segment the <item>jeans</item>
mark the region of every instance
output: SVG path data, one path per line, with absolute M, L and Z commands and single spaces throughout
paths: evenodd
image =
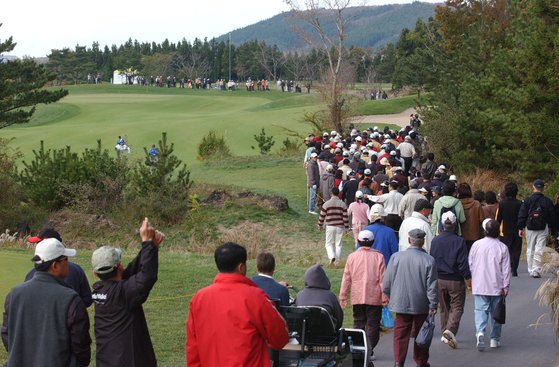
M 344 231 L 343 227 L 330 226 L 326 226 L 326 235 L 325 246 L 327 253 L 328 259 L 331 260 L 333 259 L 338 260 L 341 258 L 342 250 L 342 240 Z
M 316 207 L 316 198 L 317 188 L 309 187 L 309 197 L 308 210 L 311 211 L 315 211 Z
M 480 334 L 485 334 L 486 325 L 491 324 L 491 329 L 490 338 L 500 341 L 502 325 L 493 320 L 492 315 L 498 302 L 501 298 L 501 296 L 496 296 L 474 295 L 474 302 L 475 310 L 474 310 L 476 330 L 476 335 Z
M 530 230 L 526 229 L 526 239 L 527 247 L 526 252 L 527 258 L 528 272 L 531 276 L 534 272 L 541 273 L 541 269 L 543 253 L 545 247 L 547 243 L 548 227 L 543 230 Z

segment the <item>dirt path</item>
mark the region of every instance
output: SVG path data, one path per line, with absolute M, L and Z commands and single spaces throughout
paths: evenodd
M 392 124 L 404 127 L 409 124 L 409 115 L 417 111 L 413 108 L 409 108 L 402 112 L 397 114 L 371 115 L 356 116 L 351 119 L 353 123 L 382 124 Z M 381 126 L 378 127 L 382 128 Z

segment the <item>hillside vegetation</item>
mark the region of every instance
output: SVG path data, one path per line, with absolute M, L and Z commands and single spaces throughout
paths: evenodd
M 380 49 L 389 43 L 395 43 L 400 35 L 403 28 L 413 28 L 418 19 L 426 20 L 434 14 L 435 4 L 418 2 L 414 2 L 410 4 L 397 4 L 378 6 L 351 7 L 347 9 L 346 14 L 350 20 L 347 29 L 346 46 Z M 297 33 L 291 31 L 294 25 L 306 31 L 311 30 L 302 21 L 294 17 L 291 12 L 285 12 L 268 19 L 231 32 L 231 41 L 235 46 L 253 40 L 263 41 L 271 45 L 277 45 L 282 51 L 295 51 L 309 48 Z M 326 18 L 323 24 L 327 34 L 333 35 L 335 31 L 335 25 Z M 217 41 L 228 41 L 229 34 L 218 37 Z

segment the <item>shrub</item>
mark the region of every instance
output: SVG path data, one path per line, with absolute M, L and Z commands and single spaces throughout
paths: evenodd
M 97 148 L 85 150 L 80 157 L 77 153 L 72 152 L 69 146 L 63 149 L 51 150 L 45 150 L 43 141 L 41 141 L 39 151 L 33 150 L 34 158 L 30 163 L 23 162 L 24 168 L 18 175 L 20 183 L 28 197 L 37 205 L 50 210 L 54 210 L 79 203 L 90 208 L 106 209 L 120 200 L 126 183 L 129 170 L 126 158 L 121 156 L 114 157 L 107 149 L 102 150 L 101 141 L 97 140 Z
M 189 190 L 192 184 L 190 180 L 190 172 L 185 165 L 173 154 L 174 144 L 168 144 L 166 132 L 162 132 L 162 138 L 158 143 L 158 154 L 157 159 L 150 159 L 147 149 L 144 149 L 146 160 L 137 163 L 133 170 L 131 184 L 132 195 L 140 211 L 146 216 L 157 217 L 166 224 L 173 224 L 179 222 L 187 212 L 189 201 Z
M 280 156 L 290 156 L 299 155 L 301 152 L 302 143 L 297 142 L 296 137 L 293 141 L 289 137 L 282 141 L 283 145 L 280 150 L 279 153 Z
M 217 136 L 215 131 L 211 130 L 207 135 L 203 137 L 198 147 L 198 160 L 205 160 L 210 159 L 216 157 L 227 157 L 231 156 L 230 150 L 225 141 L 224 136 Z
M 275 143 L 274 139 L 273 141 L 273 136 L 267 136 L 263 127 L 259 135 L 254 135 L 254 138 L 257 143 L 261 154 L 264 155 L 268 154 Z M 255 149 L 255 146 L 251 146 L 252 149 Z

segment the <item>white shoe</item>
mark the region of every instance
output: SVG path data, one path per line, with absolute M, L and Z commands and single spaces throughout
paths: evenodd
M 441 342 L 445 344 L 448 344 L 448 340 L 446 339 L 444 335 L 442 335 L 441 338 Z
M 314 211 L 310 211 L 308 212 L 309 214 L 318 215 L 318 213 Z
M 447 343 L 450 348 L 455 349 L 457 348 L 457 341 L 455 336 L 454 333 L 449 330 L 445 330 L 443 333 L 443 337 L 447 340 Z
M 477 342 L 476 345 L 478 351 L 483 352 L 485 349 L 484 335 L 483 333 L 479 333 L 476 337 Z
M 495 339 L 491 339 L 490 342 L 490 347 L 493 348 L 497 348 L 501 346 L 501 345 L 500 341 L 499 341 Z

